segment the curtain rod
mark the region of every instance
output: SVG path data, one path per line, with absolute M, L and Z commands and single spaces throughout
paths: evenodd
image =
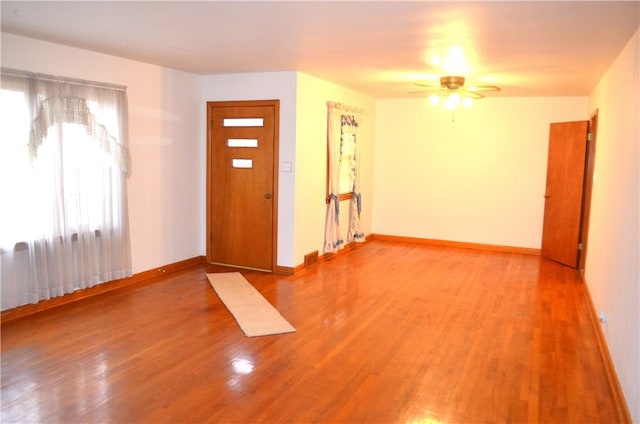
M 327 101 L 327 107 L 330 109 L 335 108 L 333 109 L 341 110 L 347 112 L 351 112 L 366 115 L 366 111 L 363 109 L 336 102 L 331 101 Z
M 104 88 L 122 91 L 126 91 L 126 86 L 122 85 L 107 83 L 64 77 L 45 74 L 37 73 L 1 67 L 0 71 L 1 75 L 5 75 L 37 79 L 45 81 L 60 82 L 69 84 L 87 86 L 95 88 Z

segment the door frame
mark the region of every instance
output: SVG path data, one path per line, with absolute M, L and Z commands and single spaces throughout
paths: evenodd
M 590 118 L 588 131 L 589 137 L 587 144 L 585 163 L 585 171 L 583 191 L 583 201 L 582 205 L 579 241 L 582 245 L 582 250 L 579 252 L 577 268 L 581 275 L 584 277 L 586 262 L 591 201 L 592 195 L 593 181 L 595 169 L 595 159 L 598 119 L 598 108 L 592 114 Z
M 213 131 L 211 123 L 211 119 L 212 109 L 218 107 L 238 107 L 271 106 L 274 108 L 273 160 L 273 170 L 272 217 L 272 257 L 271 272 L 273 272 L 278 268 L 277 263 L 278 219 L 278 187 L 279 165 L 279 119 L 280 115 L 279 110 L 280 101 L 277 99 L 271 99 L 267 100 L 248 100 L 226 101 L 207 101 L 206 126 L 207 145 L 206 152 L 206 253 L 206 259 L 208 263 L 212 263 L 212 230 L 211 226 L 212 216 L 212 174 L 211 170 L 212 140 L 212 135 Z

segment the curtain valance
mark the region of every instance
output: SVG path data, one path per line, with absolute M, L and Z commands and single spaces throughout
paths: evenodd
M 129 151 L 127 147 L 127 108 L 126 87 L 118 85 L 38 74 L 2 68 L 1 85 L 3 89 L 24 92 L 33 117 L 30 128 L 29 142 L 29 150 L 32 160 L 37 157 L 38 151 L 50 128 L 57 124 L 78 124 L 85 128 L 87 133 L 111 159 L 113 164 L 127 175 L 130 169 Z M 96 114 L 91 108 L 99 108 L 101 117 L 106 109 L 120 112 L 120 116 L 114 116 L 109 119 L 108 115 L 103 118 L 112 122 L 106 122 L 96 119 Z

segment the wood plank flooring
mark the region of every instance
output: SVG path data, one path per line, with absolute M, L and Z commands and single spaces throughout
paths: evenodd
M 247 339 L 209 285 L 204 273 L 230 270 L 212 265 L 201 265 L 154 283 L 134 286 L 12 321 L 2 325 L 1 368 L 1 423 L 259 423 L 505 423 L 610 423 L 619 421 L 590 319 L 588 299 L 576 271 L 534 256 L 380 241 L 373 241 L 295 276 L 281 276 L 242 270 L 242 274 L 263 294 L 298 331 L 291 334 Z

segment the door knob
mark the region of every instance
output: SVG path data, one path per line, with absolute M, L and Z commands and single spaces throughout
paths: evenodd
M 271 199 L 272 197 L 271 193 L 265 193 L 264 196 L 265 199 Z
M 547 199 L 551 196 L 546 194 L 545 194 L 544 197 L 546 199 Z

